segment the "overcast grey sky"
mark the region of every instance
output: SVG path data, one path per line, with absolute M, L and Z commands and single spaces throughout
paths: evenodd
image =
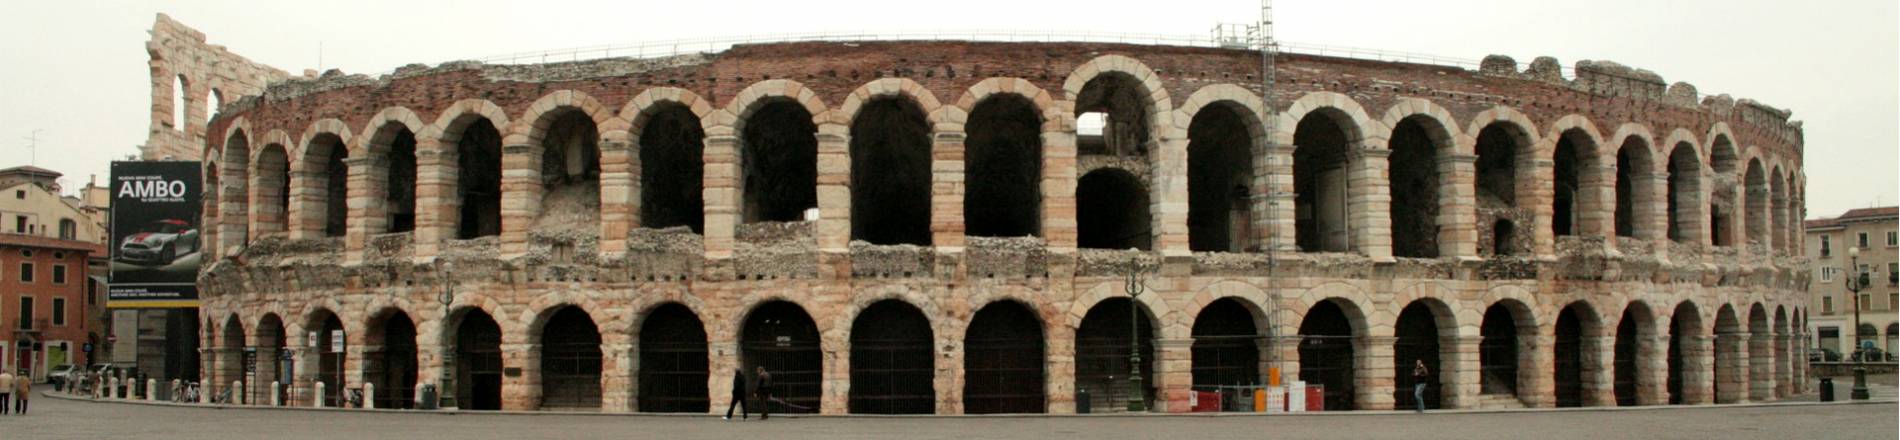
M 82 186 L 90 173 L 106 179 L 107 161 L 135 153 L 149 126 L 150 97 L 145 42 L 156 13 L 163 12 L 207 34 L 209 42 L 295 74 L 307 68 L 339 68 L 351 73 L 385 72 L 401 65 L 614 43 L 774 33 L 951 29 L 1048 30 L 1203 35 L 1215 22 L 1251 22 L 1259 4 L 1250 0 L 1204 0 L 1057 2 L 976 0 L 924 4 L 912 1 L 334 1 L 314 2 L 228 1 L 82 1 L 10 2 L 0 20 L 5 67 L 0 68 L 0 168 L 29 163 L 26 137 L 39 128 L 37 165 L 66 173 L 69 187 Z M 1690 81 L 1706 95 L 1724 93 L 1790 109 L 1806 126 L 1809 213 L 1829 217 L 1851 208 L 1896 203 L 1900 170 L 1900 9 L 1894 0 L 1769 1 L 1759 0 L 1601 0 L 1582 2 L 1482 0 L 1381 1 L 1365 0 L 1279 0 L 1276 6 L 1278 34 L 1282 41 L 1352 46 L 1474 59 L 1504 53 L 1525 62 L 1538 55 L 1556 56 L 1566 67 L 1581 59 L 1606 59 L 1659 72 L 1667 81 Z

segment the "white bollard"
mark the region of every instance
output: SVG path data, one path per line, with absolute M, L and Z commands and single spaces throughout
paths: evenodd
M 182 397 L 183 389 L 181 380 L 177 379 L 173 379 L 170 385 L 170 389 L 172 393 L 172 401 L 177 402 L 182 402 Z
M 107 387 L 103 395 L 107 398 L 114 398 L 120 380 L 116 377 L 109 377 Z
M 230 389 L 233 395 L 231 402 L 237 405 L 244 405 L 245 403 L 244 389 L 242 381 L 233 381 Z
M 325 403 L 323 397 L 325 395 L 326 385 L 323 381 L 318 381 L 314 383 L 313 403 L 312 407 L 323 408 Z
M 270 398 L 270 404 L 273 406 L 282 406 L 283 404 L 281 392 L 281 384 L 277 381 L 271 381 Z
M 365 382 L 363 386 L 363 397 L 362 408 L 373 409 L 375 408 L 375 391 L 373 383 L 369 383 Z
M 146 392 L 145 396 L 147 401 L 156 401 L 156 391 L 155 393 L 157 383 L 156 379 L 148 379 L 146 387 Z

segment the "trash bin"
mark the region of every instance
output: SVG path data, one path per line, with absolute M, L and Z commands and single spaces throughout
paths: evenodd
M 425 384 L 420 387 L 419 394 L 418 409 L 427 410 L 434 410 L 438 408 L 437 395 L 437 390 L 435 384 Z
M 1835 391 L 1832 379 L 1827 377 L 1823 377 L 1819 379 L 1819 400 L 1822 402 L 1831 402 L 1835 400 Z
M 1091 405 L 1090 394 L 1085 390 L 1078 390 L 1075 400 L 1076 412 L 1078 414 L 1089 414 L 1091 411 Z

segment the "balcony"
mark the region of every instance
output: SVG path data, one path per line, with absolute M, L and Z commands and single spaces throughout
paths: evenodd
M 21 319 L 17 321 L 18 326 L 16 328 L 19 332 L 28 333 L 39 333 L 48 330 L 51 326 L 50 319 L 39 319 L 31 320 Z

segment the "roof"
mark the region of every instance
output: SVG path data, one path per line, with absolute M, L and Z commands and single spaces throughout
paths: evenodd
M 1858 208 L 1850 210 L 1838 217 L 1832 218 L 1811 219 L 1803 222 L 1806 229 L 1821 229 L 1839 227 L 1851 222 L 1863 220 L 1876 220 L 1900 218 L 1900 206 L 1889 206 L 1885 207 Z
M 27 166 L 18 166 L 4 169 L 0 169 L 0 174 L 36 174 L 54 177 L 63 176 L 63 174 L 52 170 L 29 165 Z
M 103 245 L 74 240 L 65 240 L 33 235 L 6 233 L 0 233 L 0 246 L 12 246 L 68 250 L 83 251 L 90 253 L 95 256 L 103 255 L 107 251 Z

